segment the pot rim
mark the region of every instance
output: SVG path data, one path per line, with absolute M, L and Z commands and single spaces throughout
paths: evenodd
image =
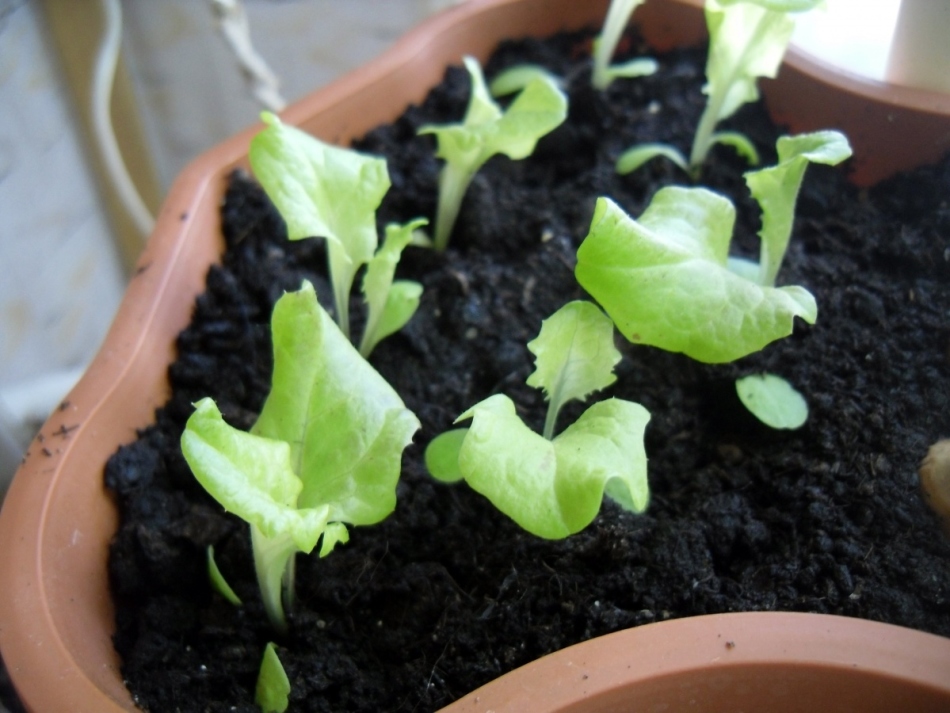
M 81 380 L 42 428 L 11 485 L 0 516 L 0 580 L 8 587 L 0 602 L 0 646 L 10 674 L 29 708 L 36 710 L 84 710 L 113 713 L 135 709 L 123 684 L 111 638 L 114 622 L 105 567 L 109 541 L 118 524 L 115 509 L 102 484 L 102 465 L 118 444 L 133 441 L 137 428 L 154 422 L 154 410 L 168 398 L 165 369 L 174 356 L 174 335 L 187 324 L 195 296 L 204 289 L 205 270 L 223 250 L 218 213 L 224 174 L 245 163 L 248 143 L 260 126 L 253 126 L 205 153 L 189 165 L 173 184 L 105 341 Z M 378 88 L 413 70 L 420 79 L 414 93 L 402 94 L 399 107 L 386 107 L 391 121 L 410 101 L 417 101 L 441 78 L 446 56 L 458 61 L 459 23 L 470 23 L 504 32 L 511 27 L 524 27 L 543 35 L 587 17 L 602 16 L 607 0 L 590 3 L 550 0 L 571 19 L 564 22 L 533 9 L 544 0 L 470 0 L 420 24 L 377 59 L 298 102 L 282 113 L 284 119 L 330 140 L 345 141 L 381 123 Z M 494 38 L 463 46 L 470 53 L 484 58 L 495 44 Z M 700 0 L 664 0 L 667 8 L 695 13 Z M 77 504 L 89 516 L 78 522 L 60 517 L 67 504 Z M 344 104 L 364 109 L 356 120 L 349 119 L 339 107 Z M 437 59 L 438 70 L 418 68 L 431 59 Z M 65 594 L 54 594 L 54 586 L 64 582 L 69 586 Z M 90 644 L 95 655 L 78 654 L 84 644 Z M 652 0 L 637 12 L 659 7 L 659 0 Z M 143 362 L 145 355 L 163 365 L 159 369 Z M 26 688 L 26 677 L 38 673 L 41 678 Z M 788 66 L 804 60 L 791 52 Z M 70 687 L 63 694 L 56 689 L 61 683 Z M 144 388 L 132 385 L 136 379 L 144 379 Z M 910 636 L 930 637 L 915 631 Z M 201 239 L 210 232 L 218 237 Z

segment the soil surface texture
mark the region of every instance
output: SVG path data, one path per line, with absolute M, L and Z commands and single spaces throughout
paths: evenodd
M 622 150 L 637 143 L 662 140 L 687 152 L 703 106 L 705 47 L 659 55 L 660 70 L 652 77 L 618 81 L 602 94 L 589 85 L 591 33 L 503 44 L 485 68 L 488 77 L 513 64 L 536 62 L 565 79 L 571 116 L 524 161 L 492 158 L 472 182 L 447 253 L 408 248 L 398 274 L 425 285 L 420 310 L 404 330 L 381 343 L 370 358 L 423 423 L 404 458 L 397 510 L 379 526 L 352 529 L 350 542 L 326 558 L 299 556 L 291 631 L 280 638 L 269 629 L 257 592 L 247 526 L 224 512 L 197 484 L 180 454 L 179 439 L 193 402 L 212 395 L 230 423 L 249 429 L 267 393 L 272 362 L 268 320 L 276 298 L 309 278 L 330 306 L 323 240 L 287 241 L 283 222 L 251 178 L 234 175 L 222 210 L 227 253 L 211 271 L 169 372 L 174 394 L 153 425 L 111 459 L 105 477 L 123 510 L 110 561 L 123 674 L 140 705 L 153 713 L 255 711 L 254 688 L 264 646 L 273 639 L 292 684 L 291 711 L 431 711 L 539 656 L 608 632 L 678 617 L 733 611 L 804 611 L 858 616 L 950 636 L 950 542 L 920 497 L 917 468 L 929 445 L 950 431 L 950 160 L 861 192 L 846 183 L 847 168 L 809 167 L 799 200 L 793 238 L 778 283 L 803 285 L 816 296 L 820 314 L 814 327 L 798 323 L 793 335 L 733 364 L 711 366 L 616 338 L 623 355 L 616 384 L 592 399 L 614 396 L 642 403 L 653 415 L 646 435 L 652 502 L 644 515 L 629 515 L 608 501 L 590 528 L 559 542 L 529 536 L 465 485 L 439 485 L 424 472 L 423 448 L 469 407 L 496 392 L 512 396 L 523 418 L 540 432 L 546 410 L 542 394 L 524 384 L 534 365 L 526 346 L 548 316 L 569 300 L 586 297 L 573 276 L 577 248 L 587 232 L 597 196 L 609 196 L 637 217 L 659 187 L 691 181 L 662 158 L 629 176 L 617 176 L 612 165 Z M 464 70 L 453 67 L 424 103 L 358 141 L 358 149 L 387 157 L 393 185 L 378 214 L 379 224 L 434 215 L 438 169 L 433 136 L 416 136 L 421 125 L 462 120 L 470 86 Z M 744 411 L 733 391 L 736 377 L 766 371 L 782 375 L 805 395 L 811 410 L 807 425 L 796 431 L 770 431 Z M 755 257 L 760 212 L 743 185 L 744 164 L 727 148 L 714 149 L 698 183 L 726 195 L 738 205 L 734 252 Z M 751 104 L 726 124 L 749 135 L 771 166 L 781 128 L 772 125 L 762 104 Z M 205 569 L 207 546 L 245 605 L 236 608 L 212 591 Z M 632 34 L 622 48 L 626 57 L 650 54 Z M 561 413 L 562 429 L 587 406 L 577 403 Z M 363 313 L 356 295 L 350 312 Z

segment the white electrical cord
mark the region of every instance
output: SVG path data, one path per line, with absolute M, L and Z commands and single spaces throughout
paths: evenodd
M 93 128 L 108 175 L 122 203 L 144 240 L 148 238 L 154 226 L 154 219 L 138 192 L 128 172 L 116 139 L 111 117 L 111 100 L 113 84 L 120 51 L 122 17 L 119 0 L 99 0 L 105 16 L 105 30 L 96 60 L 92 85 L 92 112 Z
M 246 12 L 240 0 L 211 0 L 211 7 L 217 21 L 218 28 L 238 63 L 242 73 L 254 96 L 260 104 L 270 111 L 280 112 L 287 104 L 279 91 L 280 81 L 253 46 L 250 36 L 250 27 Z

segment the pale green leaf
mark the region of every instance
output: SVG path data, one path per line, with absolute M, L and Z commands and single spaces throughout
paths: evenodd
M 627 25 L 632 14 L 638 5 L 642 4 L 643 0 L 611 0 L 602 30 L 594 44 L 592 83 L 594 87 L 600 90 L 605 89 L 616 75 L 612 73 L 609 65 L 624 30 Z
M 226 599 L 230 603 L 235 606 L 241 606 L 242 602 L 227 581 L 220 570 L 215 560 L 213 545 L 209 545 L 207 549 L 207 563 L 209 578 L 214 589 Z
M 291 444 L 292 467 L 304 484 L 297 503 L 300 508 L 330 505 L 330 520 L 359 525 L 373 524 L 385 518 L 395 508 L 395 487 L 400 472 L 402 452 L 420 424 L 385 379 L 362 358 L 320 306 L 311 284 L 305 282 L 300 291 L 286 294 L 276 304 L 272 319 L 274 362 L 272 388 L 252 432 Z
M 654 158 L 662 157 L 667 159 L 686 172 L 689 170 L 686 159 L 680 151 L 674 147 L 666 144 L 656 143 L 646 143 L 635 146 L 621 154 L 616 163 L 616 172 L 622 175 L 629 174 Z
M 808 407 L 804 397 L 785 380 L 775 374 L 763 374 L 744 377 L 736 381 L 736 390 L 741 401 L 752 414 L 767 426 L 777 429 L 796 429 L 804 425 L 808 416 Z
M 521 64 L 509 68 L 501 72 L 493 78 L 489 84 L 490 94 L 495 97 L 502 97 L 522 90 L 535 79 L 543 79 L 563 90 L 563 81 L 551 73 L 542 66 L 531 64 Z
M 656 60 L 652 58 L 639 58 L 625 62 L 612 65 L 607 69 L 612 78 L 633 78 L 652 75 L 658 70 L 659 66 Z
M 425 462 L 427 470 L 435 479 L 448 483 L 460 481 L 463 477 L 458 465 L 459 454 L 468 428 L 450 430 L 441 434 L 432 440 L 425 450 Z
M 275 115 L 264 112 L 261 117 L 268 126 L 251 140 L 249 158 L 254 174 L 286 222 L 289 240 L 311 237 L 327 238 L 331 277 L 339 324 L 349 334 L 348 301 L 354 278 L 359 268 L 373 257 L 378 241 L 376 229 L 375 212 L 390 186 L 385 160 L 327 144 L 300 130 L 282 123 Z
M 291 450 L 287 443 L 247 433 L 232 427 L 225 422 L 213 400 L 206 398 L 200 401 L 187 423 L 181 439 L 182 452 L 197 480 L 224 508 L 257 527 L 268 537 L 289 536 L 299 550 L 310 553 L 327 523 L 328 507 L 298 508 L 298 498 L 303 486 L 291 465 Z
M 474 419 L 459 452 L 458 465 L 467 483 L 528 532 L 549 539 L 563 538 L 586 527 L 598 513 L 608 481 L 619 478 L 635 510 L 641 511 L 647 504 L 646 458 L 643 448 L 643 434 L 649 415 L 639 405 L 612 399 L 592 405 L 577 421 L 552 442 L 531 431 L 516 414 L 514 404 L 504 395 L 495 395 L 478 404 L 460 417 Z
M 814 298 L 801 287 L 768 288 L 749 281 L 726 268 L 735 210 L 726 199 L 706 190 L 670 187 L 660 190 L 638 221 L 627 216 L 621 208 L 605 197 L 598 200 L 590 230 L 579 249 L 576 276 L 581 285 L 598 301 L 628 340 L 686 354 L 698 360 L 711 363 L 731 361 L 764 348 L 767 344 L 791 333 L 795 315 L 812 324 L 818 315 Z
M 714 144 L 718 143 L 732 147 L 750 165 L 757 165 L 760 161 L 759 153 L 749 138 L 738 132 L 725 131 L 727 132 L 717 132 L 712 135 L 710 143 Z
M 256 686 L 255 701 L 261 708 L 262 713 L 284 713 L 289 705 L 289 696 L 291 689 L 290 681 L 277 655 L 275 645 L 270 642 L 266 646 L 262 660 Z
M 612 370 L 622 357 L 614 345 L 612 321 L 596 306 L 588 301 L 571 301 L 543 322 L 538 337 L 527 344 L 528 350 L 536 356 L 535 371 L 527 378 L 527 385 L 544 390 L 555 418 L 558 410 L 569 400 L 583 400 L 592 392 L 602 390 L 617 380 Z M 545 429 L 545 436 L 553 436 L 553 422 Z
M 808 162 L 835 165 L 851 156 L 851 149 L 845 136 L 836 131 L 820 131 L 793 137 L 781 137 L 777 143 L 779 164 L 745 174 L 745 179 L 750 191 L 762 209 L 761 250 L 759 283 L 769 286 L 773 286 L 792 233 L 796 201 Z
M 415 312 L 423 289 L 418 283 L 405 281 L 393 285 L 393 278 L 403 250 L 412 243 L 417 230 L 428 222 L 424 217 L 403 225 L 387 224 L 383 244 L 368 264 L 363 280 L 362 289 L 367 307 L 367 320 L 359 350 L 362 355 L 368 356 L 379 341 L 402 328 Z
M 337 544 L 346 544 L 349 540 L 349 531 L 343 523 L 335 522 L 328 525 L 323 535 L 319 556 L 322 558 L 330 554 Z

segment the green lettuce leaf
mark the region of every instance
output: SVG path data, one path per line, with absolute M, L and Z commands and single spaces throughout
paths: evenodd
M 626 495 L 619 502 L 638 512 L 647 507 L 648 491 L 643 434 L 650 416 L 639 404 L 611 399 L 592 405 L 578 420 L 552 441 L 530 430 L 516 414 L 513 402 L 505 395 L 495 395 L 478 404 L 461 416 L 460 420 L 472 418 L 472 424 L 464 438 L 458 457 L 458 466 L 467 483 L 528 532 L 547 539 L 563 538 L 586 527 L 599 511 L 608 481 L 618 480 Z
M 608 198 L 598 199 L 590 230 L 578 251 L 577 280 L 602 305 L 627 340 L 681 353 L 707 363 L 728 362 L 762 349 L 765 345 L 791 333 L 796 315 L 813 324 L 818 315 L 813 295 L 801 287 L 765 288 L 728 270 L 728 252 L 736 212 L 728 200 L 707 190 L 670 187 L 659 190 L 639 220 L 634 220 Z
M 275 115 L 266 112 L 261 115 L 267 127 L 251 140 L 249 158 L 254 174 L 286 222 L 289 240 L 321 236 L 328 241 L 330 270 L 339 325 L 349 335 L 348 301 L 354 278 L 359 268 L 373 258 L 378 242 L 375 213 L 390 184 L 385 160 L 327 144 L 300 130 L 282 123 Z

